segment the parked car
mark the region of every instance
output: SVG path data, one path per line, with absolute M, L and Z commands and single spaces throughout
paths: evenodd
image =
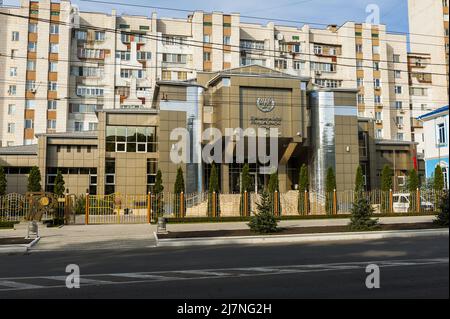
M 393 209 L 394 213 L 406 213 L 410 211 L 410 207 L 411 203 L 410 199 L 410 195 L 411 194 L 408 193 L 404 194 L 394 194 L 393 197 Z M 434 204 L 426 200 L 422 197 L 421 198 L 421 203 L 420 201 L 421 210 L 426 211 L 433 211 L 434 209 Z

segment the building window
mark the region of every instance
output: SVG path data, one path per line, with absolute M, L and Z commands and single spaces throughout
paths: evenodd
M 185 71 L 179 71 L 177 72 L 178 80 L 181 81 L 186 81 L 187 79 L 187 72 Z
M 377 79 L 374 79 L 374 88 L 377 89 L 381 88 L 381 80 L 379 78 L 375 78 Z
M 401 77 L 401 71 L 399 70 L 395 70 L 394 73 L 394 75 L 396 79 L 400 79 Z
M 36 69 L 36 62 L 31 60 L 30 60 L 28 61 L 27 62 L 27 71 L 35 71 Z
M 378 46 L 373 46 L 373 54 L 380 54 L 380 47 Z
M 373 62 L 373 68 L 375 71 L 379 71 L 380 69 L 380 63 L 378 62 Z
M 153 192 L 153 189 L 156 181 L 157 169 L 157 160 L 155 159 L 148 159 L 147 162 L 147 192 Z
M 130 61 L 131 59 L 131 52 L 127 51 L 117 51 L 116 54 L 116 58 L 117 58 L 123 61 Z
M 30 23 L 28 29 L 29 33 L 37 33 L 38 27 L 39 26 L 35 23 Z
M 363 104 L 365 103 L 365 99 L 364 95 L 360 94 L 357 95 L 357 100 L 358 104 Z
M 375 112 L 375 118 L 377 121 L 381 121 L 382 119 L 382 112 Z
M 76 30 L 75 33 L 75 38 L 78 40 L 87 40 L 87 31 L 80 30 Z
M 57 62 L 49 62 L 49 72 L 57 72 L 57 66 L 58 66 Z
M 361 60 L 357 60 L 356 63 L 356 67 L 358 70 L 362 70 L 363 68 L 363 61 Z
M 83 122 L 74 122 L 74 130 L 75 132 L 79 132 L 83 131 Z
M 28 45 L 28 51 L 31 52 L 36 52 L 37 47 L 37 43 L 35 42 L 29 42 Z
M 12 34 L 12 41 L 19 41 L 20 37 L 19 36 L 19 32 L 15 31 L 13 31 Z
M 57 91 L 58 87 L 57 83 L 55 82 L 49 82 L 48 85 L 48 90 L 51 91 Z
M 395 94 L 402 94 L 402 86 L 395 86 L 395 90 L 394 88 L 395 91 Z
M 360 88 L 358 87 L 363 87 L 364 85 L 364 79 L 362 78 L 357 78 L 357 87 Z
M 29 91 L 34 92 L 36 89 L 35 81 L 33 80 L 26 80 L 26 91 Z
M 25 122 L 25 126 L 24 124 L 25 129 L 33 129 L 34 127 L 34 121 L 30 119 L 26 119 Z
M 401 116 L 397 116 L 396 119 L 396 124 L 400 126 L 403 126 L 404 122 L 404 118 Z
M 168 63 L 186 64 L 187 60 L 187 55 L 185 54 L 176 54 L 164 53 L 163 56 L 163 62 Z M 208 53 L 210 58 L 210 54 L 209 52 L 205 52 L 204 54 L 204 58 L 205 58 L 205 54 Z M 208 60 L 203 59 L 206 61 Z
M 97 131 L 98 127 L 98 123 L 92 122 L 90 122 L 89 125 L 89 131 Z
M 151 52 L 139 51 L 137 53 L 137 60 L 145 61 L 147 60 L 151 60 Z
M 103 88 L 93 87 L 82 86 L 78 86 L 77 89 L 76 94 L 79 96 L 103 96 L 104 94 L 104 90 Z
M 404 133 L 397 133 L 397 140 L 400 141 L 404 141 Z
M 375 138 L 378 139 L 383 139 L 383 130 L 381 129 L 376 129 L 375 132 Z
M 108 194 L 113 194 L 115 191 L 115 180 L 116 166 L 115 159 L 109 158 L 107 158 L 105 162 L 105 194 L 110 195 Z
M 131 127 L 111 126 L 107 126 L 106 149 L 107 152 L 117 152 L 140 153 L 149 153 L 157 151 L 157 144 L 156 127 Z
M 381 104 L 382 99 L 381 96 L 377 95 L 375 95 L 374 98 L 374 103 L 377 104 Z
M 95 34 L 95 41 L 105 41 L 105 32 L 100 31 L 96 31 Z
M 229 36 L 224 36 L 223 40 L 223 44 L 226 45 L 230 45 L 231 43 L 231 37 Z
M 16 105 L 14 104 L 9 104 L 8 107 L 8 115 L 14 115 L 16 110 Z
M 36 101 L 34 100 L 26 100 L 25 103 L 25 109 L 35 109 L 36 107 Z
M 332 63 L 327 63 L 311 62 L 310 65 L 311 65 L 311 69 L 312 71 L 329 72 L 336 72 L 336 64 Z
M 10 76 L 12 77 L 16 77 L 17 75 L 17 67 L 11 67 L 10 70 Z
M 49 52 L 53 54 L 57 54 L 59 51 L 59 44 L 55 43 L 50 43 L 49 48 Z
M 8 125 L 7 132 L 11 134 L 14 134 L 15 132 L 15 123 L 8 123 Z
M 438 137 L 438 144 L 441 145 L 447 145 L 447 140 L 445 124 L 443 123 L 441 123 L 437 125 Z
M 293 44 L 292 47 L 292 52 L 295 53 L 301 53 L 301 45 L 299 44 Z M 336 54 L 331 54 L 330 52 L 330 55 L 334 55 Z
M 50 27 L 50 34 L 55 35 L 59 34 L 59 25 L 57 24 L 51 24 Z
M 401 101 L 396 101 L 395 103 L 395 107 L 398 111 L 399 110 L 403 109 L 403 102 Z
M 293 64 L 294 71 L 295 70 L 304 70 L 305 68 L 305 62 L 303 61 L 295 61 L 294 59 Z
M 393 62 L 395 63 L 399 63 L 400 61 L 400 55 L 396 54 L 394 54 L 393 57 Z
M 9 85 L 8 94 L 11 96 L 15 96 L 17 93 L 17 89 L 16 85 Z
M 314 45 L 314 54 L 319 55 L 323 54 L 323 47 L 319 45 Z
M 275 62 L 275 68 L 280 69 L 287 69 L 287 60 L 281 59 L 276 59 Z
M 363 53 L 363 45 L 361 44 L 356 44 L 356 52 L 359 53 Z
M 208 61 L 207 62 L 211 61 L 211 53 L 209 52 L 205 52 L 204 51 L 203 56 L 204 61 Z
M 203 38 L 203 42 L 206 43 L 210 43 L 211 39 L 210 35 L 205 34 Z
M 71 103 L 69 106 L 69 113 L 74 114 L 80 113 L 81 114 L 94 114 L 97 108 L 101 109 L 100 108 L 97 104 L 75 104 Z
M 56 110 L 57 108 L 57 101 L 55 100 L 48 100 L 47 105 L 48 110 Z
M 47 129 L 54 130 L 56 129 L 56 120 L 48 120 L 47 123 Z

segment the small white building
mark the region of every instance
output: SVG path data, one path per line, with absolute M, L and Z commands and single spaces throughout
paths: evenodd
M 445 189 L 449 189 L 449 111 L 449 107 L 448 105 L 432 112 L 425 114 L 417 119 L 423 121 L 425 146 L 425 152 L 424 156 L 426 169 L 426 177 L 429 178 L 434 175 L 434 171 L 437 165 L 440 165 L 444 174 Z

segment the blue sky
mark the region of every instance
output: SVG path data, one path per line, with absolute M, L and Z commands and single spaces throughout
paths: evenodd
M 132 4 L 138 4 L 180 9 L 231 12 L 239 12 L 243 15 L 277 19 L 300 21 L 324 24 L 341 24 L 347 21 L 365 22 L 367 16 L 366 9 L 367 4 L 376 4 L 380 9 L 380 22 L 387 25 L 388 31 L 408 32 L 407 0 L 275 0 L 192 0 L 188 1 L 184 0 L 110 0 L 114 2 Z M 114 7 L 121 13 L 150 15 L 152 9 L 146 8 L 138 8 L 130 6 L 112 6 L 104 4 L 92 3 L 80 0 L 72 0 L 73 4 L 78 4 L 82 11 L 104 11 L 109 12 Z M 187 13 L 168 10 L 156 10 L 160 17 L 185 17 Z M 4 4 L 17 4 L 18 0 L 4 0 Z M 265 23 L 261 20 L 250 20 L 242 17 L 242 21 Z M 279 22 L 277 24 L 293 24 Z

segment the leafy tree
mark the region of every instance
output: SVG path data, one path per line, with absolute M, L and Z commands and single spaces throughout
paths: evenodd
M 249 213 L 251 209 L 250 204 L 251 204 L 250 193 L 252 190 L 252 184 L 253 186 L 252 178 L 250 174 L 250 170 L 248 164 L 245 164 L 242 171 L 241 176 L 241 194 L 240 207 L 240 211 L 241 215 L 244 215 L 244 194 L 246 191 L 248 195 L 247 200 L 247 207 Z
M 417 197 L 417 190 L 419 187 L 419 177 L 416 170 L 412 169 L 409 173 L 408 180 L 408 190 L 410 194 L 411 203 L 409 208 L 410 212 L 412 212 L 416 210 L 417 202 L 418 198 Z
M 336 188 L 336 180 L 333 168 L 329 167 L 327 171 L 326 182 L 325 188 L 326 196 L 326 211 L 328 215 L 333 214 L 333 197 L 334 191 Z
M 449 209 L 450 211 L 449 204 L 449 193 L 447 190 L 443 195 L 440 202 L 439 213 L 434 223 L 441 226 L 445 227 L 449 227 Z
M 355 201 L 352 208 L 351 215 L 351 219 L 349 227 L 352 231 L 365 231 L 374 230 L 380 227 L 379 226 L 378 219 L 372 219 L 372 217 L 374 210 L 369 202 L 366 198 L 362 196 L 358 196 Z
M 0 196 L 2 196 L 6 195 L 7 187 L 7 180 L 4 168 L 1 165 L 0 167 Z
M 27 188 L 28 192 L 41 192 L 42 189 L 41 184 L 41 176 L 40 171 L 38 167 L 35 166 L 31 168 L 28 179 L 28 184 Z
M 59 169 L 57 172 L 57 175 L 55 179 L 54 192 L 54 193 L 60 197 L 64 195 L 65 187 L 65 182 L 63 176 L 60 171 Z
M 208 216 L 213 217 L 213 194 L 215 191 L 216 195 L 215 208 L 217 216 L 220 216 L 220 208 L 219 183 L 218 172 L 215 163 L 212 163 L 212 165 L 210 175 L 208 193 Z
M 364 179 L 363 172 L 361 166 L 358 166 L 356 173 L 355 182 L 355 193 L 358 194 L 362 193 L 364 190 Z
M 185 192 L 185 184 L 184 179 L 183 170 L 180 166 L 177 171 L 176 181 L 174 187 L 174 193 L 175 197 L 174 202 L 174 209 L 176 217 L 180 217 L 184 216 L 184 215 L 186 208 L 185 202 L 183 206 L 185 211 L 181 211 L 181 207 L 180 194 Z
M 438 191 L 442 191 L 444 188 L 444 177 L 441 166 L 439 165 L 437 165 L 434 172 L 434 190 L 440 192 Z
M 306 164 L 303 164 L 300 170 L 299 179 L 299 201 L 298 206 L 300 215 L 305 215 L 309 213 L 309 204 L 308 201 L 305 209 L 305 192 L 309 190 L 309 183 L 308 168 Z
M 86 210 L 86 196 L 84 195 L 79 195 L 81 196 L 77 196 L 74 203 L 74 213 L 78 215 L 85 214 Z
M 382 172 L 381 181 L 382 201 L 381 208 L 382 212 L 387 212 L 389 209 L 389 192 L 393 187 L 393 172 L 389 165 L 385 165 L 383 168 Z
M 249 224 L 250 229 L 255 232 L 266 234 L 270 233 L 274 233 L 278 231 L 278 222 L 272 211 L 271 197 L 268 189 L 264 189 L 260 197 L 260 201 L 257 205 L 257 209 L 258 211 L 255 216 L 252 217 Z
M 155 197 L 155 202 L 153 203 L 154 209 L 153 211 L 156 213 L 156 216 L 162 216 L 164 213 L 164 208 L 163 193 L 164 189 L 161 170 L 158 170 L 157 173 L 154 187 L 153 189 Z
M 382 172 L 381 181 L 381 190 L 384 191 L 390 191 L 393 187 L 393 172 L 389 165 L 385 165 L 383 168 Z

